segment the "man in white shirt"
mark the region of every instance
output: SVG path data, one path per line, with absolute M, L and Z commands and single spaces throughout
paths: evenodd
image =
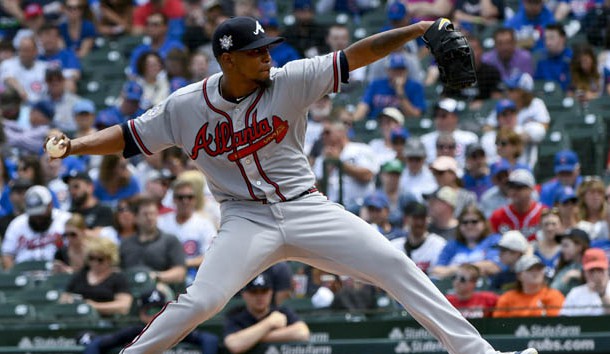
M 608 259 L 604 251 L 598 248 L 591 248 L 585 251 L 582 259 L 583 267 L 583 271 L 586 283 L 572 289 L 568 294 L 563 304 L 560 315 L 569 316 L 597 316 L 610 314 L 610 289 L 608 267 Z
M 363 203 L 364 196 L 373 193 L 375 178 L 380 168 L 373 150 L 367 144 L 351 142 L 347 135 L 347 129 L 342 122 L 334 122 L 328 124 L 324 130 L 323 135 L 324 147 L 322 155 L 316 159 L 313 168 L 314 172 L 324 191 L 330 200 L 341 203 L 350 211 L 357 213 Z
M 423 135 L 421 139 L 427 151 L 427 162 L 430 163 L 437 157 L 436 145 L 438 137 L 440 133 L 448 133 L 452 134 L 456 142 L 455 153 L 455 157 L 461 167 L 465 165 L 465 150 L 468 145 L 478 142 L 478 136 L 472 132 L 462 130 L 458 128 L 459 119 L 457 111 L 458 107 L 458 103 L 455 99 L 449 98 L 442 98 L 437 104 L 434 111 L 434 122 L 436 130 Z
M 176 210 L 159 216 L 157 223 L 158 228 L 162 231 L 171 234 L 176 235 L 183 245 L 186 258 L 187 274 L 187 285 L 191 283 L 194 279 L 197 269 L 204 259 L 205 252 L 211 243 L 213 238 L 217 235 L 217 231 L 212 222 L 204 218 L 201 214 L 195 213 L 195 188 L 190 182 L 183 180 L 178 180 L 172 185 L 173 197 L 176 208 Z
M 18 50 L 17 48 L 18 56 L 3 61 L 0 65 L 0 79 L 2 83 L 13 88 L 17 91 L 24 102 L 35 102 L 41 100 L 46 89 L 45 75 L 47 64 L 37 59 L 38 51 L 34 38 L 30 37 L 25 37 L 20 40 Z
M 423 201 L 423 195 L 434 192 L 438 187 L 433 175 L 425 163 L 427 153 L 425 147 L 419 138 L 415 137 L 411 137 L 406 141 L 403 153 L 406 167 L 402 173 L 400 179 L 400 191 L 414 195 L 419 201 Z
M 15 218 L 8 226 L 2 245 L 2 262 L 5 270 L 9 270 L 17 263 L 28 261 L 52 261 L 58 248 L 62 245 L 65 222 L 71 217 L 70 213 L 53 208 L 51 193 L 47 187 L 37 185 L 29 188 L 25 194 L 25 213 Z

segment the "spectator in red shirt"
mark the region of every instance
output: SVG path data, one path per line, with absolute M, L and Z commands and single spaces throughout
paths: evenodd
M 453 293 L 446 295 L 450 303 L 460 311 L 465 318 L 473 318 L 490 317 L 492 310 L 495 306 L 499 296 L 493 292 L 485 291 L 475 291 L 481 274 L 479 268 L 469 263 L 461 264 L 453 279 Z
M 491 214 L 490 221 L 493 232 L 500 233 L 504 233 L 510 230 L 518 230 L 530 241 L 534 239 L 535 235 L 539 228 L 541 213 L 545 208 L 542 204 L 536 201 L 532 197 L 532 192 L 535 187 L 535 181 L 531 172 L 524 169 L 516 169 L 510 173 L 508 183 L 510 204 L 497 209 Z
M 170 36 L 174 39 L 180 38 L 177 32 L 183 31 L 185 12 L 184 6 L 181 0 L 151 0 L 145 4 L 135 8 L 133 16 L 133 21 L 132 34 L 137 35 L 143 35 L 147 22 L 147 18 L 154 13 L 162 13 L 169 21 Z

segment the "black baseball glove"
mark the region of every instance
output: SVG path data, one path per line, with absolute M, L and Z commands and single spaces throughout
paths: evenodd
M 427 30 L 423 36 L 423 40 L 435 58 L 440 72 L 440 78 L 443 83 L 450 88 L 459 89 L 471 86 L 476 83 L 476 76 L 474 66 L 474 55 L 464 35 L 460 32 L 455 30 L 453 25 L 447 18 L 440 18 Z

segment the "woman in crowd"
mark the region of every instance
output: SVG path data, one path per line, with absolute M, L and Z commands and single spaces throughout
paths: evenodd
M 143 87 L 143 93 L 140 104 L 143 109 L 147 109 L 160 103 L 170 95 L 170 87 L 163 61 L 160 55 L 154 52 L 149 52 L 141 55 L 138 59 L 136 67 L 137 67 L 137 76 L 135 80 Z
M 127 314 L 130 310 L 133 298 L 130 292 L 127 277 L 116 268 L 119 261 L 118 246 L 106 238 L 91 238 L 86 248 L 86 260 L 85 267 L 74 275 L 70 281 L 60 299 L 61 303 L 71 303 L 77 301 L 81 298 L 104 316 L 119 314 Z
M 546 283 L 544 271 L 545 266 L 538 257 L 531 255 L 522 256 L 514 267 L 517 274 L 517 284 L 515 290 L 510 290 L 500 296 L 496 305 L 496 309 L 493 314 L 493 317 L 557 317 L 564 301 L 564 295 L 556 289 L 549 288 Z
M 582 283 L 582 257 L 584 253 L 590 246 L 589 236 L 585 231 L 575 228 L 569 230 L 563 234 L 558 234 L 556 238 L 560 244 L 561 250 L 561 254 L 556 267 L 554 276 L 551 283 L 551 287 L 560 291 L 565 295 L 574 287 Z
M 512 170 L 517 169 L 526 169 L 530 170 L 529 166 L 525 163 L 525 159 L 523 155 L 524 149 L 524 143 L 522 135 L 509 128 L 501 128 L 497 133 L 495 142 L 497 154 L 499 158 L 504 159 L 509 162 L 512 167 Z
M 64 7 L 65 21 L 59 25 L 60 32 L 64 40 L 67 49 L 74 51 L 76 55 L 80 58 L 87 56 L 94 46 L 94 40 L 96 36 L 95 26 L 91 20 L 92 15 L 86 0 L 66 0 Z
M 87 237 L 86 232 L 87 227 L 84 218 L 79 214 L 74 214 L 66 221 L 63 235 L 64 245 L 56 251 L 53 267 L 53 271 L 56 273 L 73 273 L 78 272 L 84 267 L 86 260 L 86 249 L 89 237 Z
M 610 209 L 605 199 L 605 186 L 602 180 L 598 177 L 585 177 L 577 191 L 578 199 L 578 211 L 580 219 L 577 227 L 587 232 L 591 240 L 609 240 L 609 228 L 608 221 L 610 214 Z
M 107 155 L 103 157 L 99 170 L 99 177 L 94 183 L 94 195 L 104 204 L 114 207 L 120 199 L 126 199 L 134 197 L 139 194 L 140 190 L 137 180 L 133 175 L 129 169 L 129 162 L 125 159 L 117 155 Z
M 439 256 L 437 264 L 430 272 L 430 275 L 441 279 L 449 277 L 455 274 L 461 264 L 470 263 L 478 267 L 482 273 L 487 275 L 498 270 L 497 268 L 489 259 L 494 254 L 492 247 L 498 243 L 501 235 L 495 234 L 491 234 L 491 229 L 483 213 L 476 206 L 472 204 L 464 208 L 458 218 L 459 222 L 455 240 L 452 240 L 447 243 Z
M 603 91 L 603 79 L 598 69 L 597 58 L 592 47 L 588 45 L 583 44 L 578 46 L 575 51 L 570 64 L 571 82 L 567 95 L 574 97 L 581 102 L 589 101 L 600 97 Z
M 548 278 L 552 278 L 554 274 L 556 266 L 561 254 L 561 248 L 556 239 L 557 234 L 561 233 L 563 229 L 557 209 L 547 209 L 542 212 L 540 223 L 542 227 L 536 234 L 536 240 L 533 245 L 535 255 L 540 258 L 545 266 L 545 273 Z
M 560 195 L 556 204 L 557 211 L 561 221 L 562 226 L 564 230 L 570 229 L 576 227 L 580 219 L 578 207 L 578 198 L 574 191 L 570 188 L 571 189 L 562 191 Z

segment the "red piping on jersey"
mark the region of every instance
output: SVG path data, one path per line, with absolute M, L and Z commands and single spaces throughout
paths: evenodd
M 339 86 L 338 69 L 337 60 L 338 60 L 337 56 L 337 52 L 334 52 L 333 55 L 333 77 L 334 81 L 333 88 L 333 92 L 338 92 Z
M 208 79 L 206 78 L 203 82 L 203 88 L 202 88 L 204 99 L 209 108 L 216 113 L 221 115 L 227 119 L 230 126 L 231 132 L 233 132 L 233 126 L 232 121 L 229 115 L 225 112 L 213 106 L 209 99 L 207 92 L 207 83 Z M 253 191 L 252 186 L 246 174 L 242 164 L 239 159 L 235 161 L 245 182 L 250 195 L 253 200 L 260 201 L 261 199 L 256 196 Z M 237 148 L 236 144 L 233 144 L 235 153 L 237 152 Z
M 286 201 L 285 196 L 281 192 L 278 184 L 274 182 L 267 176 L 262 167 L 259 160 L 258 155 L 256 151 L 253 152 L 253 157 L 258 170 L 264 180 L 268 183 L 274 187 L 276 193 L 282 201 Z M 256 106 L 261 98 L 264 91 L 262 89 L 259 94 L 255 99 L 246 112 L 245 119 L 245 125 L 248 126 L 249 122 L 249 118 L 252 111 Z M 256 120 L 256 112 L 254 112 L 254 120 Z
M 152 154 L 145 146 L 139 135 L 136 130 L 134 120 L 129 120 L 131 130 L 136 140 L 136 141 L 144 153 L 148 155 L 152 155 Z
M 160 311 L 156 314 L 154 316 L 149 322 L 142 330 L 130 343 L 123 347 L 123 349 L 126 349 L 130 347 L 138 341 L 144 333 L 159 316 L 165 311 L 167 307 L 171 302 L 171 301 L 166 303 Z

